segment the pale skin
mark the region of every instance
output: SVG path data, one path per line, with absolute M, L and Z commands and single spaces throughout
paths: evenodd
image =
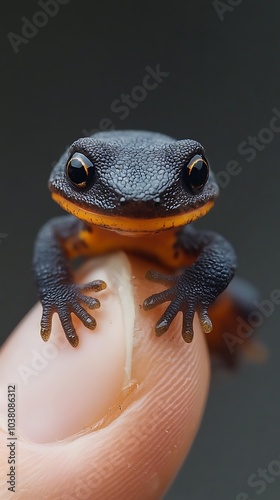
M 209 358 L 205 338 L 195 317 L 193 342 L 186 345 L 181 336 L 181 318 L 179 313 L 168 331 L 158 339 L 154 333 L 154 326 L 167 304 L 145 312 L 140 306 L 146 297 L 163 289 L 162 285 L 146 280 L 144 275 L 151 267 L 150 262 L 130 257 L 132 294 L 135 307 L 134 334 L 127 337 L 124 333 L 124 321 L 131 323 L 130 314 L 125 312 L 129 302 L 120 303 L 120 297 L 110 281 L 107 260 L 102 262 L 96 267 L 91 260 L 81 278 L 86 283 L 98 278 L 108 282 L 108 288 L 98 294 L 102 308 L 92 311 L 97 323 L 96 331 L 90 331 L 78 320 L 74 322 L 80 341 L 78 348 L 74 349 L 66 342 L 60 322 L 54 317 L 51 339 L 45 344 L 40 337 L 41 304 L 37 304 L 14 331 L 0 352 L 0 498 L 41 499 L 140 499 L 160 499 L 171 483 L 189 451 L 200 424 L 207 396 L 209 383 Z M 16 494 L 7 490 L 7 423 L 3 417 L 7 416 L 7 386 L 15 383 L 17 392 L 17 479 Z M 124 364 L 128 373 L 124 376 Z M 97 297 L 94 291 L 88 294 Z M 121 269 L 122 256 L 118 264 Z M 125 296 L 121 288 L 120 295 Z

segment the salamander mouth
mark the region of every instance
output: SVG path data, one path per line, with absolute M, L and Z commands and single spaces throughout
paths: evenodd
M 214 204 L 214 200 L 211 200 L 202 206 L 189 211 L 186 213 L 175 214 L 162 217 L 148 218 L 127 217 L 115 215 L 110 215 L 94 212 L 81 207 L 70 201 L 64 198 L 57 193 L 53 192 L 52 195 L 53 199 L 65 210 L 78 218 L 83 220 L 91 224 L 111 230 L 121 232 L 137 234 L 154 233 L 186 225 L 203 216 L 210 211 Z

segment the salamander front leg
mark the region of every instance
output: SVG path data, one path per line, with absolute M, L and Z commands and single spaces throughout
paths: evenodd
M 220 294 L 226 289 L 233 277 L 236 266 L 236 257 L 232 246 L 222 237 L 215 233 L 207 231 L 197 231 L 191 226 L 186 226 L 177 233 L 176 247 L 181 249 L 187 254 L 198 255 L 197 260 L 180 275 L 167 275 L 154 271 L 149 271 L 146 276 L 149 280 L 160 283 L 168 287 L 166 290 L 148 297 L 144 302 L 143 307 L 147 311 L 162 303 L 170 302 L 166 310 L 155 326 L 156 335 L 160 336 L 167 331 L 172 321 L 179 312 L 183 314 L 182 329 L 182 335 L 185 342 L 191 342 L 193 338 L 193 318 L 196 311 L 203 331 L 208 334 L 212 329 L 212 324 L 208 314 L 208 309 Z

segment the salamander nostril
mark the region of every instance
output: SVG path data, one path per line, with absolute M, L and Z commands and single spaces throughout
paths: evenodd
M 126 198 L 122 196 L 119 201 L 120 203 L 120 205 L 124 205 L 126 201 Z
M 154 200 L 154 204 L 155 206 L 159 206 L 161 201 L 160 198 L 161 197 L 156 197 Z

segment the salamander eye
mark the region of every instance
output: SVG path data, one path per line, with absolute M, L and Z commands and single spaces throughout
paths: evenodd
M 183 168 L 183 174 L 182 172 L 183 179 L 183 183 L 184 187 L 190 191 L 195 194 L 199 192 L 203 188 L 206 183 L 208 179 L 209 173 L 209 165 L 205 157 L 201 155 L 195 155 Z
M 86 156 L 78 152 L 73 154 L 73 155 L 68 161 L 66 167 L 66 172 L 67 176 L 71 182 L 74 186 L 82 189 L 90 187 L 93 183 L 95 175 L 95 170 L 94 166 L 90 160 Z

